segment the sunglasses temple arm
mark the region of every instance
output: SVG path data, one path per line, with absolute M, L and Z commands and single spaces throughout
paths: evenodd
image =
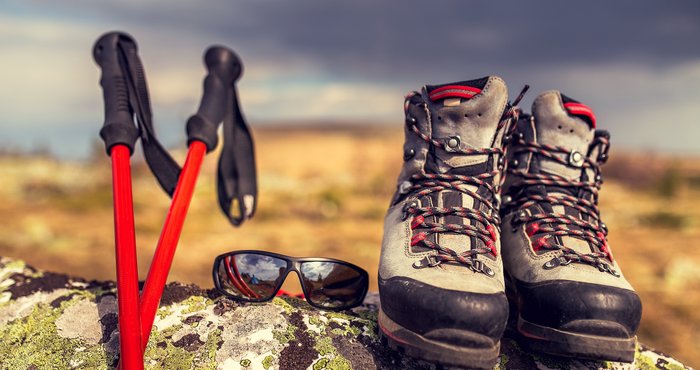
M 125 34 L 113 32 L 104 35 L 97 41 L 93 49 L 93 56 L 102 71 L 100 82 L 103 92 L 105 115 L 104 125 L 100 133 L 112 162 L 113 207 L 114 211 L 115 247 L 117 281 L 118 319 L 120 338 L 120 356 L 125 367 L 129 369 L 144 369 L 139 310 L 139 299 L 138 276 L 134 221 L 130 158 L 139 133 L 133 121 L 133 111 L 126 90 L 127 82 L 119 60 L 119 42 L 132 43 L 135 51 L 135 43 L 131 37 Z

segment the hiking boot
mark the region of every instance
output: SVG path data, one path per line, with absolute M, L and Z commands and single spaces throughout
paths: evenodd
M 445 365 L 493 368 L 499 355 L 500 341 L 508 318 L 508 303 L 505 295 L 499 238 L 499 186 L 503 178 L 502 138 L 510 125 L 515 111 L 508 103 L 506 84 L 499 77 L 487 77 L 482 79 L 435 86 L 425 86 L 422 91 L 409 94 L 405 101 L 405 126 L 404 163 L 398 181 L 398 186 L 385 219 L 379 274 L 379 288 L 381 303 L 379 318 L 380 332 L 393 348 L 399 347 L 411 356 Z
M 508 168 L 503 190 L 502 227 L 503 260 L 512 315 L 523 340 L 535 350 L 557 355 L 612 361 L 634 361 L 635 335 L 641 318 L 641 303 L 639 297 L 621 273 L 606 239 L 608 229 L 601 220 L 598 205 L 598 193 L 602 180 L 599 167 L 608 159 L 609 132 L 596 129 L 596 118 L 588 107 L 555 91 L 548 91 L 538 96 L 533 103 L 531 116 L 521 116 L 511 135 L 506 136 Z

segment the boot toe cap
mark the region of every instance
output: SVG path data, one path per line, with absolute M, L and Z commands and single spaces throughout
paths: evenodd
M 442 341 L 474 346 L 487 346 L 499 341 L 504 331 L 508 316 L 508 305 L 505 293 L 487 294 L 464 291 L 444 289 L 406 277 L 393 277 L 385 280 L 380 279 L 380 294 L 382 311 L 392 320 L 405 328 L 429 338 Z
M 517 283 L 519 313 L 521 318 L 534 324 L 570 332 L 602 336 L 622 338 L 629 338 L 635 336 L 641 317 L 642 308 L 640 298 L 634 291 L 615 287 L 572 281 L 550 281 L 541 283 Z

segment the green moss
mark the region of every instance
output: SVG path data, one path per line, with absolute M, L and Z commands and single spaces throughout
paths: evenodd
M 508 363 L 509 359 L 507 355 L 503 354 L 499 357 L 499 362 L 498 367 L 501 369 L 506 369 L 506 364 Z
M 294 310 L 306 310 L 310 309 L 310 307 L 308 303 L 304 300 L 298 298 L 292 297 L 278 297 L 279 299 L 283 301 L 287 304 L 292 308 L 292 312 L 294 312 Z
M 332 341 L 332 337 L 329 335 L 327 329 L 326 332 L 320 334 L 312 333 L 315 343 L 314 348 L 323 358 L 318 361 L 314 365 L 314 369 L 326 369 L 343 370 L 352 368 L 351 363 L 345 358 L 339 354 Z M 336 328 L 329 331 L 333 334 L 343 336 L 349 332 L 351 327 L 348 323 L 343 323 L 343 328 Z M 350 316 L 341 314 L 332 313 L 330 316 L 334 316 L 344 319 L 348 318 L 353 319 Z
M 265 357 L 262 362 L 262 365 L 266 370 L 273 366 L 274 362 L 274 356 L 270 355 L 269 355 Z
M 376 310 L 362 310 L 356 313 L 358 314 L 358 315 L 361 319 L 370 321 L 375 322 L 378 320 L 378 315 Z
M 273 304 L 282 307 L 287 314 L 291 314 L 293 311 L 293 306 L 286 301 L 278 297 L 275 297 L 272 301 Z
M 195 353 L 190 352 L 185 349 L 174 346 L 172 342 L 172 335 L 182 328 L 182 325 L 175 325 L 162 331 L 154 330 L 151 335 L 144 356 L 146 359 L 146 369 L 162 369 L 162 368 L 183 370 L 191 368 L 195 357 Z M 157 343 L 164 343 L 166 346 L 158 346 Z
M 325 324 L 318 316 L 309 316 L 308 319 L 310 324 L 318 327 L 322 328 L 326 325 Z
M 26 263 L 24 261 L 20 260 L 13 260 L 3 266 L 2 270 L 11 270 L 14 272 L 19 272 L 24 271 L 26 267 Z
M 686 368 L 680 365 L 672 362 L 669 362 L 666 366 L 667 369 L 670 370 L 683 370 Z
M 328 336 L 317 337 L 316 339 L 314 347 L 318 352 L 322 356 L 332 355 L 337 353 L 336 349 L 332 343 L 332 339 Z
M 162 307 L 158 309 L 157 314 L 158 318 L 162 320 L 166 318 L 168 316 L 172 314 L 173 314 L 173 310 L 169 307 Z
M 54 308 L 46 304 L 37 304 L 29 315 L 19 320 L 15 320 L 0 328 L 0 335 L 3 344 L 0 348 L 0 362 L 6 368 L 12 368 L 23 369 L 34 366 L 40 368 L 65 369 L 73 367 L 101 369 L 107 369 L 107 364 L 112 362 L 113 358 L 107 354 L 101 345 L 89 345 L 79 338 L 73 339 L 61 337 L 58 332 L 55 322 L 67 307 L 76 303 L 78 298 L 62 304 L 60 308 Z M 65 363 L 66 358 L 71 358 L 71 363 Z
M 219 348 L 219 343 L 222 339 L 222 330 L 217 328 L 212 330 L 209 334 L 205 343 L 199 351 L 202 357 L 204 357 L 202 362 L 206 364 L 198 368 L 210 370 L 215 370 L 217 367 L 216 355 Z
M 330 370 L 352 370 L 352 364 L 347 359 L 342 356 L 339 355 L 335 357 L 328 363 L 327 368 Z
M 364 330 L 364 334 L 377 341 L 378 337 L 377 316 L 378 315 L 370 313 L 363 312 L 359 313 L 360 317 L 362 318 L 358 319 L 357 318 L 353 321 L 359 322 L 366 330 Z M 355 335 L 359 335 L 363 332 L 358 327 L 350 325 L 351 329 L 349 330 Z
M 355 317 L 345 314 L 341 312 L 328 312 L 324 315 L 330 319 L 339 319 L 344 320 L 351 321 L 356 318 Z
M 0 292 L 3 292 L 12 285 L 14 284 L 14 281 L 9 279 L 10 276 L 17 273 L 20 273 L 27 277 L 36 278 L 41 277 L 44 273 L 38 272 L 32 273 L 26 266 L 25 262 L 20 260 L 11 260 L 4 265 L 0 267 Z
M 243 367 L 249 367 L 251 365 L 251 361 L 248 359 L 244 359 L 240 361 L 240 365 Z
M 5 306 L 3 305 L 9 304 L 10 300 L 11 300 L 12 294 L 8 292 L 4 292 L 0 293 L 0 307 Z
M 326 358 L 321 358 L 312 365 L 313 370 L 321 370 L 326 369 L 327 366 L 330 360 Z
M 346 333 L 346 331 L 340 328 L 335 328 L 331 330 L 331 334 L 332 333 L 338 336 L 344 336 Z
M 644 370 L 657 370 L 662 367 L 658 366 L 656 357 L 660 355 L 650 352 L 649 353 L 653 356 L 646 356 L 645 351 L 638 346 L 635 355 L 635 360 L 634 364 L 637 369 Z M 660 357 L 668 362 L 663 365 L 663 369 L 672 370 L 681 370 L 686 369 L 682 365 L 678 363 L 673 359 L 666 357 Z
M 295 332 L 298 328 L 294 325 L 288 324 L 286 330 L 272 330 L 273 338 L 283 345 L 291 341 L 296 339 Z
M 210 303 L 211 305 L 212 301 L 205 297 L 199 296 L 191 296 L 181 303 L 187 306 L 182 312 L 182 313 L 186 314 L 201 311 L 205 309 Z
M 651 359 L 648 357 L 644 356 L 638 351 L 635 355 L 635 360 L 634 364 L 637 369 L 642 370 L 657 370 L 656 363 Z

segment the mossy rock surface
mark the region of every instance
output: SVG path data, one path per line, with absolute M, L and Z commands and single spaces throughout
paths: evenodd
M 267 304 L 239 304 L 197 286 L 171 283 L 166 288 L 145 355 L 146 369 L 433 369 L 434 365 L 410 359 L 388 348 L 378 337 L 376 319 L 378 296 L 371 293 L 363 306 L 341 313 L 319 311 L 294 298 L 277 298 Z M 113 369 L 118 360 L 118 332 L 115 287 L 113 282 L 87 281 L 69 276 L 36 270 L 22 261 L 0 258 L 0 369 Z M 500 363 L 496 369 L 684 369 L 683 365 L 670 357 L 639 345 L 635 364 L 567 360 L 526 352 L 513 339 L 504 338 Z

